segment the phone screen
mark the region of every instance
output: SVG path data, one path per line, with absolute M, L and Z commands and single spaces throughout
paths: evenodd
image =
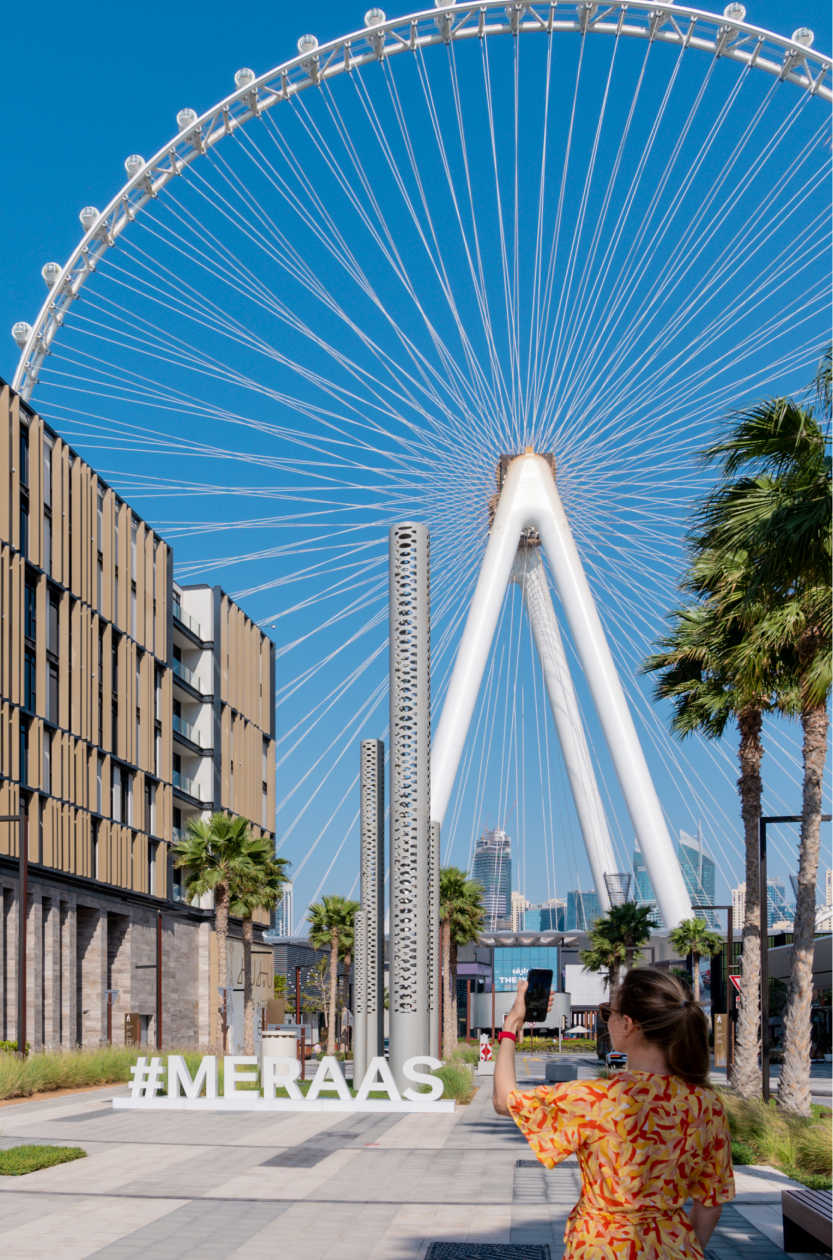
M 528 974 L 528 988 L 525 994 L 526 1021 L 530 1023 L 546 1023 L 548 1011 L 548 1001 L 552 985 L 553 971 L 549 969 L 531 969 Z

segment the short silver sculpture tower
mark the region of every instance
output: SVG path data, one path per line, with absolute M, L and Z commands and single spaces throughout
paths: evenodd
M 430 1044 L 430 974 L 433 950 L 428 947 L 431 898 L 429 856 L 430 793 L 429 782 L 430 738 L 430 561 L 428 529 L 423 525 L 409 522 L 393 526 L 390 531 L 390 921 L 391 958 L 390 977 L 390 1065 L 399 1088 L 407 1087 L 401 1067 L 408 1058 L 436 1052 Z
M 360 743 L 360 862 L 361 880 L 360 887 L 361 909 L 355 916 L 355 973 L 354 1081 L 361 1080 L 372 1058 L 384 1053 L 384 800 L 384 742 L 368 738 Z

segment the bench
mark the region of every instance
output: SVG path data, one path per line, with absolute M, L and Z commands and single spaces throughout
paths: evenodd
M 785 1190 L 781 1191 L 784 1240 L 784 1251 L 791 1253 L 831 1254 L 831 1236 L 833 1232 L 833 1190 Z

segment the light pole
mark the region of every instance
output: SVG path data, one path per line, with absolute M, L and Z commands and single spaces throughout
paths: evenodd
M 108 1045 L 112 1045 L 112 1010 L 113 1004 L 119 993 L 119 989 L 108 989 L 104 991 L 107 998 L 107 1039 Z
M 17 1039 L 18 1053 L 22 1059 L 26 1057 L 26 1001 L 27 997 L 26 982 L 27 947 L 28 875 L 28 830 L 25 803 L 22 792 L 19 792 L 19 813 L 0 816 L 0 821 L 18 825 L 19 871 L 18 934 L 18 986 Z
M 759 866 L 761 981 L 761 1047 L 762 1093 L 764 1103 L 768 1105 L 770 1098 L 769 984 L 768 963 L 768 914 L 766 829 L 769 824 L 802 823 L 802 816 L 761 816 L 759 820 L 759 844 L 758 848 Z M 829 822 L 833 816 L 823 814 L 820 821 Z

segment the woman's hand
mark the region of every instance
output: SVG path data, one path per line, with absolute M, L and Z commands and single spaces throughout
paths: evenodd
M 503 1030 L 518 1034 L 522 1029 L 526 1019 L 525 996 L 528 986 L 528 981 L 519 979 L 514 1004 L 504 1019 Z

